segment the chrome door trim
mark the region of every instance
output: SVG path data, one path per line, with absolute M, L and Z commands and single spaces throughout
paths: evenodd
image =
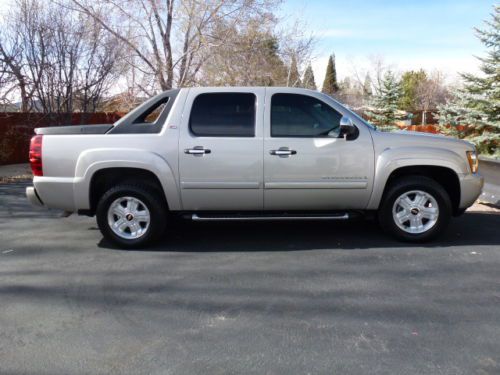
M 367 182 L 359 181 L 349 181 L 347 182 L 267 182 L 263 185 L 265 189 L 367 189 Z
M 258 189 L 262 186 L 260 182 L 225 182 L 221 181 L 199 182 L 185 182 L 184 180 L 181 184 L 182 189 Z

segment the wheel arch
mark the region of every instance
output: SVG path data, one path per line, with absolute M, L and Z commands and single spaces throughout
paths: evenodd
M 448 194 L 450 198 L 454 215 L 459 215 L 460 192 L 460 184 L 458 176 L 452 169 L 446 167 L 436 166 L 408 166 L 406 167 L 398 168 L 391 173 L 385 185 L 381 200 L 383 199 L 388 189 L 393 182 L 406 176 L 423 176 L 428 177 L 440 184 Z
M 162 194 L 170 210 L 179 210 L 181 205 L 175 175 L 169 164 L 157 154 L 140 150 L 131 150 L 115 150 L 111 152 L 104 150 L 96 150 L 82 154 L 77 163 L 75 175 L 76 180 L 74 193 L 75 197 L 75 206 L 81 211 L 91 215 L 95 214 L 96 201 L 103 192 L 99 190 L 120 182 L 140 182 L 156 188 Z
M 114 167 L 110 168 L 104 168 L 97 171 L 92 176 L 89 187 L 90 214 L 94 214 L 99 200 L 105 192 L 114 186 L 121 184 L 134 183 L 139 183 L 148 187 L 154 190 L 166 201 L 166 197 L 160 181 L 154 173 L 148 170 L 139 168 L 119 167 Z
M 406 150 L 404 158 L 398 151 L 399 155 L 394 155 L 394 152 L 383 153 L 377 162 L 374 188 L 368 205 L 368 209 L 377 210 L 390 184 L 396 179 L 411 175 L 424 176 L 431 178 L 440 184 L 446 190 L 450 197 L 454 215 L 458 215 L 461 193 L 459 176 L 464 174 L 466 165 L 462 165 L 464 162 L 457 154 L 451 151 L 430 149 L 426 156 L 410 157 L 412 150 Z M 422 155 L 422 149 L 421 151 L 415 155 Z

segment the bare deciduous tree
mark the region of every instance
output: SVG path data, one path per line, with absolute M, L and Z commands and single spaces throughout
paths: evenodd
M 129 62 L 135 73 L 135 80 L 147 94 L 152 95 L 157 89 L 166 90 L 176 86 L 188 86 L 196 84 L 204 64 L 220 52 L 222 48 L 227 48 L 234 39 L 235 32 L 240 33 L 247 28 L 255 19 L 266 17 L 279 2 L 279 0 L 209 0 L 205 1 L 193 0 L 105 0 L 98 3 L 92 0 L 71 0 L 74 9 L 94 18 L 106 30 L 126 45 L 131 55 Z
M 373 88 L 373 94 L 378 95 L 380 92 L 385 75 L 389 70 L 394 71 L 394 66 L 387 63 L 382 55 L 371 55 L 367 57 L 368 63 L 362 64 L 353 60 L 350 61 L 353 80 L 361 87 L 365 86 L 366 77 L 370 76 L 370 89 Z
M 27 112 L 30 108 L 31 99 L 33 94 L 33 89 L 28 87 L 28 78 L 25 72 L 24 51 L 24 43 L 28 36 L 23 33 L 24 24 L 20 24 L 19 14 L 24 10 L 19 9 L 19 13 L 15 17 L 9 16 L 10 22 L 3 22 L 2 31 L 0 34 L 0 59 L 4 73 L 17 82 L 15 86 L 19 93 L 21 100 L 21 112 Z M 24 4 L 17 4 L 20 7 Z
M 263 18 L 249 23 L 242 31 L 232 26 L 219 25 L 216 33 L 226 34 L 230 31 L 224 48 L 219 48 L 216 53 L 212 52 L 201 67 L 198 83 L 205 85 L 223 86 L 227 85 L 234 86 L 257 86 L 286 85 L 287 68 L 280 57 L 278 40 L 272 32 L 274 20 Z
M 440 104 L 444 104 L 448 96 L 448 91 L 444 83 L 444 77 L 443 72 L 435 71 L 430 74 L 431 75 L 417 86 L 416 93 L 417 103 L 419 108 L 422 112 L 422 125 L 426 124 L 426 115 L 428 111 L 436 109 Z
M 16 88 L 14 77 L 10 73 L 4 61 L 0 57 L 0 107 L 4 111 L 11 102 L 10 98 L 12 93 Z M 1 43 L 0 46 L 1 48 Z
M 280 56 L 287 66 L 287 77 L 286 86 L 302 86 L 302 82 L 300 82 L 300 78 L 307 65 L 314 57 L 312 56 L 316 42 L 316 40 L 313 35 L 306 32 L 307 27 L 301 21 L 296 21 L 291 28 L 285 29 L 280 31 L 276 34 L 280 47 Z M 300 69 L 297 76 L 296 69 Z
M 49 113 L 70 113 L 76 110 L 83 111 L 95 111 L 97 104 L 115 78 L 119 61 L 120 45 L 104 31 L 102 27 L 93 20 L 78 13 L 72 13 L 59 5 L 45 3 L 40 0 L 16 0 L 15 4 L 4 21 L 5 37 L 0 40 L 0 59 L 7 73 L 16 80 L 16 89 L 21 97 L 21 110 L 26 111 L 34 108 Z

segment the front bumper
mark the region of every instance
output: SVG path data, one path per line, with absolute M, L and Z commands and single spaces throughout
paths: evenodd
M 475 174 L 468 174 L 463 176 L 459 178 L 460 182 L 460 190 L 461 194 L 459 208 L 464 209 L 470 207 L 477 199 L 481 193 L 484 183 L 484 178 L 477 173 Z
M 27 187 L 26 190 L 26 195 L 30 203 L 35 206 L 40 206 L 38 207 L 44 206 L 44 205 L 37 193 L 35 188 L 33 187 Z

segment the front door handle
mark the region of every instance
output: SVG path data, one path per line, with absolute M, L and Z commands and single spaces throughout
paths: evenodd
M 202 146 L 195 146 L 194 148 L 190 149 L 186 149 L 183 151 L 187 154 L 196 155 L 210 154 L 211 152 L 211 150 L 210 149 L 206 149 Z
M 288 157 L 288 156 L 297 154 L 297 151 L 293 150 L 288 149 L 290 148 L 284 147 L 282 147 L 276 150 L 270 150 L 270 154 L 272 155 L 276 155 L 282 157 Z

